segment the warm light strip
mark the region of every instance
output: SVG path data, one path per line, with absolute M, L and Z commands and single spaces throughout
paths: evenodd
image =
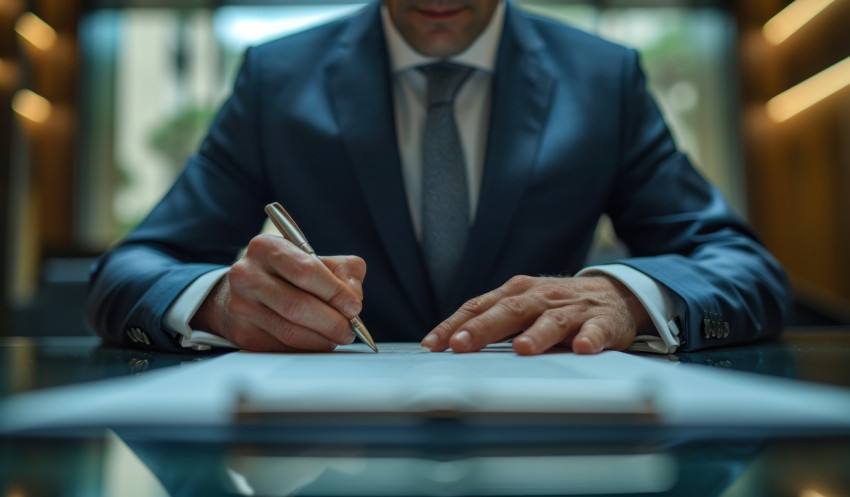
M 48 100 L 41 96 L 29 90 L 19 90 L 13 98 L 12 105 L 13 110 L 24 118 L 37 123 L 43 123 L 47 121 L 51 114 L 52 106 Z
M 803 111 L 824 99 L 846 87 L 850 86 L 850 56 L 838 63 L 778 95 L 767 102 L 767 111 L 771 118 L 778 122 L 784 121 Z
M 811 489 L 807 489 L 803 491 L 802 491 L 800 495 L 800 497 L 826 497 L 825 495 L 815 490 Z
M 827 7 L 835 1 L 833 0 L 796 0 L 777 14 L 764 25 L 762 30 L 765 37 L 768 41 L 774 45 L 778 45 L 787 39 L 795 32 L 811 20 Z
M 55 30 L 48 24 L 31 12 L 27 12 L 20 16 L 15 25 L 15 31 L 22 37 L 41 50 L 48 50 L 54 45 L 57 36 Z

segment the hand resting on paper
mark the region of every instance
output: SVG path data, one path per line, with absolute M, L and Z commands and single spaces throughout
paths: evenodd
M 251 240 L 243 257 L 232 265 L 225 277 L 220 280 L 206 298 L 190 323 L 193 328 L 219 335 L 242 349 L 256 351 L 330 351 L 338 344 L 350 344 L 355 339 L 348 320 L 360 314 L 363 299 L 362 284 L 366 271 L 365 261 L 359 257 L 349 256 L 322 257 L 321 262 L 280 236 L 260 235 Z
M 433 351 L 442 351 L 450 347 L 456 352 L 474 352 L 491 343 L 500 342 L 514 335 L 513 348 L 519 355 L 538 355 L 555 346 L 569 346 L 575 353 L 592 354 L 606 349 L 623 350 L 632 345 L 637 334 L 650 333 L 653 327 L 650 317 L 635 295 L 617 280 L 605 275 L 574 277 L 540 277 L 516 276 L 496 290 L 470 300 L 423 339 L 422 345 Z

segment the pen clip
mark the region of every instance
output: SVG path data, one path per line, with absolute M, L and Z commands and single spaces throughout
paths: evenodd
M 279 203 L 275 202 L 266 206 L 265 210 L 272 222 L 285 238 L 309 254 L 315 253 L 303 233 L 289 214 Z

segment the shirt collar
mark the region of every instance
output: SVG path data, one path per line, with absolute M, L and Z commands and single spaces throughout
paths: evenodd
M 492 72 L 495 67 L 497 51 L 503 28 L 505 11 L 505 2 L 498 3 L 488 25 L 473 43 L 464 51 L 448 59 L 451 62 L 472 67 L 480 70 Z M 388 47 L 390 61 L 393 72 L 398 72 L 436 62 L 440 59 L 425 56 L 415 51 L 404 39 L 392 21 L 386 7 L 382 5 L 382 23 Z

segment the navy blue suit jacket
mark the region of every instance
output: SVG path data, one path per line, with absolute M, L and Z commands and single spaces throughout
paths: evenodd
M 754 340 L 778 332 L 789 309 L 789 291 L 784 272 L 721 198 L 677 150 L 660 113 L 647 91 L 635 52 L 565 26 L 524 13 L 509 3 L 493 81 L 491 119 L 480 200 L 453 298 L 455 305 L 500 286 L 512 276 L 573 273 L 583 267 L 600 214 L 607 213 L 631 254 L 623 262 L 660 282 L 687 303 L 681 319 L 683 350 Z M 144 330 L 152 347 L 178 349 L 177 341 L 163 326 L 162 315 L 182 290 L 205 271 L 228 265 L 263 225 L 265 204 L 279 200 L 297 220 L 318 254 L 356 254 L 367 261 L 363 318 L 377 341 L 418 341 L 440 321 L 408 211 L 396 138 L 388 57 L 377 2 L 354 16 L 248 50 L 230 98 L 222 107 L 198 153 L 191 158 L 168 195 L 121 245 L 103 256 L 93 268 L 88 310 L 89 322 L 108 341 L 131 345 L 128 330 Z M 715 331 L 728 323 L 728 338 Z

